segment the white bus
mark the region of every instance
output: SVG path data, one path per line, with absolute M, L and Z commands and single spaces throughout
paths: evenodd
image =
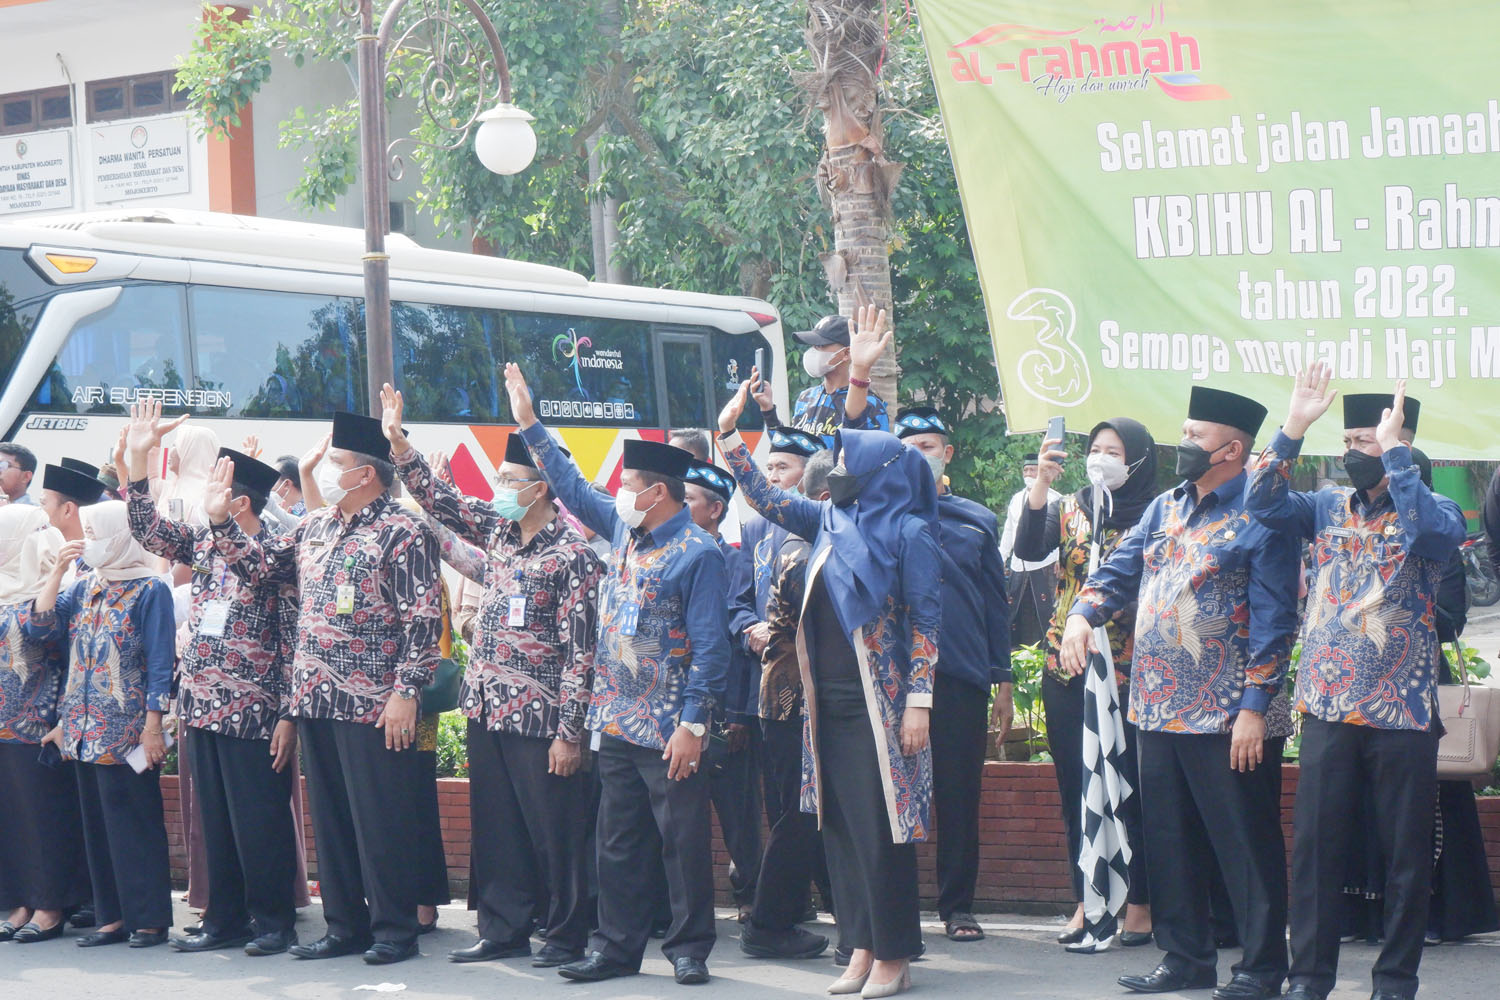
M 0 437 L 27 445 L 45 462 L 64 456 L 105 462 L 134 399 L 155 396 L 169 413 L 189 412 L 231 448 L 255 432 L 267 458 L 303 453 L 325 433 L 334 410 L 368 411 L 359 230 L 203 212 L 129 209 L 37 218 L 0 226 Z M 529 379 L 542 420 L 558 430 L 586 476 L 615 488 L 624 438 L 662 439 L 667 428 L 713 426 L 718 411 L 763 350 L 781 409 L 787 406 L 782 328 L 774 307 L 758 299 L 595 283 L 565 269 L 426 248 L 395 234 L 390 239 L 395 369 L 417 446 L 451 453 L 456 481 L 465 492 L 487 500 L 512 422 L 501 365 L 515 360 Z M 754 448 L 760 419 L 751 411 L 745 429 Z

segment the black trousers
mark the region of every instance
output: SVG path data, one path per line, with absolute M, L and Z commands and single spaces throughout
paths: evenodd
M 1044 670 L 1042 689 L 1049 748 L 1054 760 L 1055 772 L 1066 833 L 1071 875 L 1075 899 L 1083 899 L 1083 876 L 1078 864 L 1083 834 L 1082 828 L 1084 697 L 1085 678 L 1081 674 L 1066 684 Z M 1133 853 L 1129 868 L 1128 903 L 1147 906 L 1151 901 L 1147 861 L 1142 824 L 1142 801 L 1138 782 L 1132 782 L 1137 785 L 1136 793 L 1126 800 L 1120 812 Z M 1125 722 L 1126 748 L 1121 762 L 1125 772 L 1132 779 L 1138 775 L 1136 726 Z
M 940 672 L 934 682 L 931 736 L 934 805 L 937 829 L 936 862 L 939 916 L 945 921 L 954 913 L 972 913 L 979 866 L 979 805 L 988 727 L 988 689 Z
M 661 950 L 671 960 L 686 956 L 705 961 L 715 942 L 708 778 L 700 772 L 682 781 L 669 779 L 661 751 L 603 736 L 597 758 L 602 790 L 597 823 L 598 926 L 590 947 L 614 961 L 638 969 L 647 944 L 654 907 L 653 893 L 645 875 L 653 870 L 653 858 L 659 858 L 665 872 L 673 919 Z
M 289 765 L 279 773 L 271 767 L 270 741 L 239 739 L 203 729 L 187 728 L 183 736 L 190 745 L 189 764 L 201 814 L 208 883 L 208 902 L 201 925 L 208 934 L 232 933 L 251 925 L 257 934 L 291 931 L 296 919 L 293 884 L 296 874 L 296 854 L 292 828 L 287 822 L 293 768 Z
M 1432 827 L 1436 796 L 1436 740 L 1431 732 L 1375 729 L 1370 727 L 1326 722 L 1304 715 L 1294 827 L 1291 936 L 1293 985 L 1305 984 L 1321 994 L 1332 989 L 1338 966 L 1346 850 L 1360 806 L 1361 790 L 1367 785 L 1375 787 L 1373 832 L 1386 865 L 1383 945 L 1373 968 L 1373 988 L 1411 997 L 1416 994 L 1428 913 L 1433 863 Z
M 74 764 L 66 761 L 51 767 L 38 762 L 40 747 L 34 743 L 0 743 L 0 843 L 0 913 L 22 906 L 35 910 L 61 910 L 87 902 L 90 893 Z
M 594 811 L 593 776 L 587 769 L 565 778 L 547 774 L 550 740 L 487 730 L 482 723 L 470 719 L 468 730 L 472 824 L 472 882 L 481 938 L 507 945 L 520 945 L 530 939 L 536 912 L 542 912 L 547 943 L 578 954 L 584 950 L 594 917 L 594 904 L 589 885 L 587 842 Z
M 877 960 L 901 961 L 917 953 L 921 946 L 915 844 L 893 842 L 871 723 L 862 704 L 843 711 L 837 703 L 820 705 L 818 724 L 819 771 L 822 784 L 822 832 L 835 897 L 841 947 L 873 951 Z
M 1217 957 L 1210 908 L 1211 881 L 1203 862 L 1214 857 L 1224 878 L 1244 954 L 1232 971 L 1278 987 L 1288 971 L 1285 938 L 1287 905 L 1284 843 L 1280 823 L 1278 764 L 1267 760 L 1250 773 L 1230 769 L 1230 734 L 1200 735 L 1139 731 L 1138 736 L 1142 806 L 1150 818 L 1145 837 L 1155 939 L 1169 967 L 1184 973 L 1216 972 Z
M 451 901 L 445 850 L 442 834 L 437 791 L 437 755 L 435 751 L 416 750 L 419 763 L 417 795 L 418 808 L 418 905 L 435 907 Z
M 420 895 L 418 793 L 422 765 L 415 750 L 393 751 L 385 747 L 385 731 L 368 724 L 321 719 L 301 719 L 299 731 L 310 797 L 324 914 L 331 936 L 403 943 L 415 937 L 418 930 L 416 911 Z
M 173 926 L 167 840 L 164 823 L 158 771 L 150 768 L 138 775 L 130 766 L 78 763 L 76 771 L 84 839 L 93 893 L 97 925 L 102 927 L 121 920 L 125 930 L 162 929 Z
M 761 863 L 750 922 L 759 929 L 787 931 L 801 921 L 807 910 L 810 880 L 826 880 L 823 847 L 816 817 L 800 810 L 803 756 L 801 715 L 784 721 L 762 720 L 762 763 L 767 791 L 767 813 L 771 826 Z
M 751 730 L 749 744 L 739 752 L 730 753 L 725 743 L 717 738 L 711 739 L 702 766 L 708 769 L 710 796 L 730 862 L 729 876 L 733 899 L 740 905 L 753 904 L 761 866 L 761 825 L 762 807 L 760 781 L 760 733 L 758 725 Z

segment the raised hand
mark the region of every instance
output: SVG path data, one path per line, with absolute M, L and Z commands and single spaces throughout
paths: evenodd
M 384 435 L 391 444 L 392 456 L 396 457 L 404 454 L 410 447 L 402 427 L 402 419 L 404 411 L 404 399 L 402 393 L 392 387 L 389 383 L 385 383 L 380 390 L 382 409 L 381 423 Z
M 867 305 L 855 311 L 855 316 L 851 321 L 850 360 L 851 374 L 864 378 L 878 361 L 890 343 L 892 336 L 887 314 L 884 309 L 877 310 L 874 305 Z
M 504 368 L 505 384 L 511 406 L 512 414 L 519 427 L 524 430 L 537 422 L 533 406 L 532 396 L 519 366 L 514 363 L 506 363 Z
M 749 393 L 756 400 L 762 412 L 768 412 L 774 410 L 775 404 L 771 386 L 764 379 L 758 368 L 752 367 Z
M 1406 395 L 1406 379 L 1401 379 L 1396 382 L 1392 407 L 1384 410 L 1381 421 L 1376 427 L 1376 440 L 1384 452 L 1403 445 L 1400 435 L 1404 425 L 1404 407 Z
M 1283 433 L 1290 439 L 1296 440 L 1303 437 L 1309 427 L 1327 412 L 1337 394 L 1337 390 L 1329 387 L 1332 371 L 1326 363 L 1319 362 L 1306 368 L 1295 377 L 1288 415 L 1282 427 Z
M 743 382 L 721 411 L 718 422 L 720 431 L 726 434 L 734 431 L 744 410 L 751 383 L 747 380 Z
M 112 461 L 122 486 L 128 481 L 130 472 L 127 462 L 127 428 L 122 428 L 117 440 L 112 456 Z
M 229 518 L 229 507 L 232 497 L 232 490 L 234 466 L 232 460 L 222 457 L 217 462 L 206 486 L 203 504 L 203 511 L 212 524 L 224 524 Z
M 1063 442 L 1055 439 L 1045 440 L 1039 450 L 1037 467 L 1038 471 L 1037 480 L 1048 488 L 1062 476 L 1062 463 L 1066 457 L 1066 452 Z
M 427 455 L 427 461 L 433 475 L 440 480 L 451 485 L 453 480 L 449 453 L 442 450 L 435 450 Z
M 249 457 L 259 459 L 262 451 L 257 434 L 246 434 L 242 442 L 241 451 Z
M 130 419 L 126 429 L 126 447 L 132 467 L 132 478 L 144 478 L 148 457 L 152 449 L 160 447 L 164 437 L 189 418 L 187 414 L 163 422 L 161 415 L 161 400 L 138 400 L 131 404 Z M 142 466 L 138 475 L 135 467 L 138 461 Z
M 331 442 L 331 430 L 301 457 L 298 462 L 304 490 L 305 492 L 310 470 L 316 467 L 324 456 Z

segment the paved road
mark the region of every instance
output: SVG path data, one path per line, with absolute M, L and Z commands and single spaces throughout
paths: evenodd
M 627 1000 L 692 996 L 731 1000 L 821 996 L 837 972 L 828 959 L 796 963 L 759 962 L 743 958 L 736 944 L 737 926 L 727 919 L 719 921 L 719 944 L 710 960 L 714 982 L 696 991 L 674 985 L 668 964 L 652 944 L 641 976 L 590 986 L 566 983 L 549 970 L 535 970 L 524 960 L 462 966 L 445 961 L 446 951 L 472 942 L 474 916 L 455 906 L 442 911 L 440 932 L 422 939 L 423 958 L 384 968 L 366 967 L 356 958 L 307 963 L 281 957 L 251 959 L 237 951 L 185 956 L 162 948 L 134 952 L 121 945 L 87 952 L 76 949 L 68 938 L 36 946 L 0 945 L 0 979 L 5 997 L 83 996 L 94 1000 L 162 1000 L 184 996 L 200 1000 L 315 1000 L 337 997 L 353 1000 L 381 995 L 355 988 L 385 982 L 405 985 L 394 1000 L 446 1000 L 524 997 L 528 1000 Z M 1158 957 L 1153 948 L 1115 950 L 1100 956 L 1073 957 L 1051 942 L 1061 921 L 995 915 L 985 925 L 990 936 L 978 944 L 951 944 L 934 924 L 927 928 L 928 957 L 914 967 L 915 993 L 945 1000 L 1106 1000 L 1127 995 L 1113 982 L 1119 974 L 1149 971 Z M 1500 935 L 1489 935 L 1465 944 L 1428 949 L 1423 966 L 1423 997 L 1495 997 L 1500 960 Z M 1361 1000 L 1369 995 L 1368 969 L 1376 953 L 1370 946 L 1346 946 L 1336 1000 Z M 298 923 L 304 940 L 318 937 L 324 928 L 316 905 Z M 1224 955 L 1220 975 L 1225 979 L 1234 956 Z M 178 923 L 191 915 L 179 904 Z M 1184 995 L 1207 1000 L 1207 991 Z

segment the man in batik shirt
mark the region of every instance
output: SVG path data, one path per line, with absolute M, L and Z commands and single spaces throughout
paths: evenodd
M 414 748 L 420 689 L 431 681 L 437 663 L 442 625 L 440 555 L 433 531 L 422 519 L 402 509 L 388 494 L 396 476 L 379 420 L 337 412 L 318 485 L 327 506 L 308 515 L 291 536 L 267 539 L 249 538 L 229 517 L 230 482 L 217 469 L 205 504 L 218 548 L 234 573 L 253 586 L 266 582 L 296 582 L 301 597 L 289 711 L 297 720 L 311 800 L 327 935 L 318 941 L 291 947 L 298 958 L 319 959 L 363 952 L 367 964 L 389 964 L 417 955 L 419 886 L 417 869 L 420 763 Z
M 147 484 L 148 455 L 185 417 L 162 423 L 160 402 L 144 401 L 133 404 L 126 445 L 129 467 L 128 505 L 131 533 L 149 552 L 192 568 L 189 638 L 181 654 L 176 712 L 192 745 L 189 758 L 195 794 L 201 805 L 209 900 L 198 932 L 171 941 L 176 950 L 198 952 L 243 945 L 250 955 L 280 954 L 296 943 L 293 883 L 296 877 L 296 846 L 289 811 L 297 728 L 288 714 L 289 662 L 283 654 L 279 621 L 283 601 L 296 601 L 290 583 L 265 581 L 252 587 L 233 573 L 215 547 L 212 531 L 162 517 Z M 259 517 L 278 474 L 275 469 L 239 452 L 221 447 L 219 459 L 232 462 L 230 514 L 244 533 L 263 542 L 268 539 Z
M 1404 381 L 1392 395 L 1360 394 L 1344 397 L 1344 463 L 1351 483 L 1304 494 L 1290 489 L 1291 468 L 1308 428 L 1331 407 L 1330 370 L 1319 363 L 1297 377 L 1286 421 L 1256 465 L 1248 496 L 1251 514 L 1273 531 L 1311 540 L 1311 582 L 1303 625 L 1295 705 L 1303 716 L 1292 869 L 1290 998 L 1322 1000 L 1333 987 L 1339 959 L 1345 854 L 1366 787 L 1372 786 L 1373 825 L 1385 862 L 1385 938 L 1373 969 L 1374 1000 L 1408 1000 L 1416 994 L 1431 892 L 1433 815 L 1437 789 L 1434 702 L 1441 655 L 1434 613 L 1445 564 L 1465 538 L 1466 522 L 1457 504 L 1423 484 L 1402 430 L 1407 424 Z

